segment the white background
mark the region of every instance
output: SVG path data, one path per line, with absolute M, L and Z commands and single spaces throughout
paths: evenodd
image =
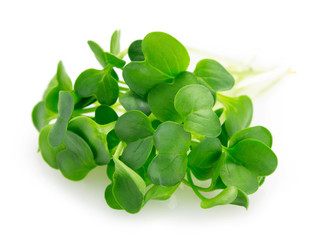
M 318 18 L 316 1 L 193 1 L 58 1 L 12 1 L 0 2 L 0 86 L 1 110 L 0 205 L 0 239 L 125 239 L 233 239 L 317 239 L 317 171 L 318 167 L 317 148 L 317 97 L 318 45 L 317 28 Z M 234 206 L 221 206 L 206 210 L 201 209 L 199 200 L 186 187 L 177 191 L 176 196 L 166 202 L 153 201 L 148 203 L 140 213 L 133 215 L 110 209 L 104 201 L 103 194 L 106 185 L 105 166 L 96 169 L 80 182 L 69 181 L 45 164 L 37 150 L 37 131 L 33 128 L 30 115 L 33 107 L 40 99 L 48 82 L 55 73 L 58 61 L 62 60 L 73 82 L 82 70 L 99 66 L 87 45 L 86 40 L 94 40 L 107 49 L 111 33 L 116 29 L 122 29 L 122 46 L 127 47 L 131 41 L 142 38 L 150 31 L 164 31 L 174 36 L 185 44 L 244 61 L 255 55 L 265 64 L 292 68 L 296 73 L 285 78 L 272 89 L 254 101 L 255 111 L 253 125 L 264 125 L 272 131 L 274 139 L 273 148 L 280 160 L 277 170 L 258 191 L 250 197 L 250 210 Z

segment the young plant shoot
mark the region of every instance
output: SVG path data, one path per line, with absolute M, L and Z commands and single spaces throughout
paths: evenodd
M 190 59 L 187 49 L 175 38 L 163 32 L 151 32 L 142 39 L 132 42 L 128 49 L 120 51 L 120 32 L 116 31 L 112 34 L 109 52 L 104 51 L 102 47 L 92 41 L 87 42 L 100 65 L 100 69 L 87 69 L 80 73 L 73 85 L 61 62 L 59 62 L 56 74 L 49 83 L 41 101 L 35 105 L 32 114 L 33 124 L 39 132 L 39 149 L 43 158 L 49 166 L 60 171 L 63 176 L 74 181 L 82 180 L 95 167 L 107 165 L 105 174 L 111 182 L 105 188 L 105 200 L 111 208 L 124 210 L 130 213 L 138 213 L 149 200 L 168 200 L 181 184 L 191 188 L 200 199 L 202 208 L 209 208 L 220 205 L 233 204 L 248 208 L 248 195 L 255 193 L 263 183 L 265 178 L 274 172 L 277 166 L 277 158 L 272 149 L 272 137 L 270 131 L 261 126 L 250 127 L 253 114 L 253 105 L 249 96 L 231 96 L 226 91 L 235 89 L 238 72 L 235 77 L 218 62 L 212 59 L 204 59 L 198 62 L 193 73 L 188 70 Z M 214 197 L 207 197 L 206 193 L 218 190 Z M 203 181 L 209 181 L 209 187 L 203 187 Z M 122 59 L 128 54 L 127 61 Z

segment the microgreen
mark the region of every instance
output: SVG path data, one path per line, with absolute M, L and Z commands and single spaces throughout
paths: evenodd
M 50 82 L 41 99 L 35 106 L 32 112 L 32 120 L 39 133 L 39 149 L 44 160 L 49 166 L 60 171 L 67 178 L 74 181 L 82 180 L 93 168 L 106 165 L 106 174 L 110 182 L 105 189 L 105 200 L 111 208 L 136 213 L 140 211 L 146 203 L 152 200 L 168 200 L 181 184 L 190 187 L 201 200 L 201 207 L 205 209 L 221 205 L 232 204 L 248 208 L 249 202 L 248 196 L 256 191 L 264 182 L 265 178 L 274 172 L 277 167 L 277 158 L 272 149 L 272 136 L 269 130 L 261 126 L 250 127 L 253 114 L 252 100 L 247 96 L 230 95 L 229 90 L 235 89 L 237 79 L 242 82 L 247 74 L 246 70 L 241 74 L 236 70 L 234 78 L 229 70 L 213 59 L 204 59 L 198 62 L 193 73 L 188 69 L 190 58 L 187 50 L 178 40 L 166 33 L 160 32 L 151 32 L 141 40 L 133 41 L 127 49 L 120 51 L 120 30 L 113 32 L 108 52 L 92 40 L 87 42 L 102 69 L 85 69 L 77 78 L 73 88 L 72 83 L 62 63 L 59 62 L 56 74 Z M 214 197 L 206 197 L 205 193 L 217 191 Z M 204 188 L 201 181 L 210 181 L 210 185 Z M 128 54 L 128 63 L 122 59 Z

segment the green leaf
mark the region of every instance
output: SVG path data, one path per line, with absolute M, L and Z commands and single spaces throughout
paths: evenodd
M 117 68 L 122 68 L 124 67 L 126 63 L 125 61 L 110 53 L 106 52 L 105 53 L 106 61 L 111 65 Z
M 49 134 L 49 143 L 50 143 L 52 147 L 58 147 L 62 142 L 66 133 L 69 119 L 70 119 L 73 111 L 74 103 L 73 97 L 72 94 L 66 91 L 60 91 L 59 94 L 58 111 L 58 115 L 57 119 L 52 128 Z
M 149 107 L 148 102 L 143 99 L 136 94 L 131 91 L 127 91 L 126 93 L 119 97 L 119 101 L 120 103 L 125 109 L 127 111 L 137 110 L 142 112 L 148 116 L 149 114 L 150 116 L 151 111 Z
M 136 213 L 142 208 L 144 200 L 144 195 L 146 191 L 146 186 L 144 180 L 135 172 L 119 160 L 114 155 L 115 168 L 115 172 L 113 176 L 113 194 L 118 204 L 128 212 L 131 213 Z
M 236 199 L 232 202 L 231 203 L 231 204 L 241 206 L 246 208 L 247 210 L 249 205 L 249 200 L 247 195 L 242 191 L 238 189 L 238 193 Z
M 239 142 L 231 148 L 227 148 L 227 156 L 226 161 L 222 169 L 220 174 L 223 181 L 225 185 L 230 186 L 234 186 L 240 189 L 248 194 L 254 193 L 258 188 L 259 184 L 258 179 L 259 176 L 267 176 L 273 173 L 277 166 L 277 157 L 269 147 L 259 141 L 247 139 Z
M 85 140 L 91 149 L 94 155 L 94 160 L 97 165 L 104 165 L 109 163 L 110 159 L 110 155 L 108 150 L 108 146 L 106 140 L 106 136 L 113 128 L 115 124 L 110 124 L 101 126 L 94 121 L 90 118 L 85 116 L 80 116 L 71 120 L 68 127 L 69 130 L 75 133 Z
M 181 123 L 182 119 L 178 112 L 177 112 L 175 108 L 174 103 L 175 96 L 179 90 L 183 87 L 187 85 L 194 84 L 198 83 L 197 79 L 192 73 L 188 72 L 183 72 L 178 74 L 172 83 L 162 83 L 158 85 L 151 89 L 148 95 L 148 102 L 151 110 L 154 115 L 162 122 L 167 121 L 173 121 Z
M 80 74 L 75 83 L 75 89 L 76 93 L 82 97 L 87 97 L 96 96 L 98 100 L 101 104 L 112 105 L 116 102 L 119 95 L 119 89 L 117 80 L 112 76 L 112 68 L 107 68 L 103 70 L 90 69 L 86 70 Z
M 234 85 L 235 81 L 233 77 L 221 64 L 214 60 L 210 59 L 203 59 L 197 63 L 194 73 L 196 76 L 200 78 L 208 84 L 213 90 L 217 91 L 221 91 L 230 90 Z
M 145 137 L 152 136 L 153 132 L 153 129 L 149 120 L 146 115 L 139 111 L 129 111 L 122 115 L 117 121 L 115 126 L 115 130 L 118 137 L 122 140 L 128 143 L 133 142 Z
M 111 185 L 108 185 L 105 191 L 105 199 L 109 207 L 110 207 L 114 209 L 120 210 L 123 209 L 116 200 L 113 194 L 113 184 L 109 184 Z
M 33 109 L 32 114 L 32 120 L 34 125 L 38 131 L 41 131 L 42 128 L 49 124 L 50 120 L 52 120 L 55 116 L 56 118 L 56 113 L 53 112 L 46 108 L 45 103 L 44 101 L 41 101 L 37 103 Z
M 117 101 L 119 94 L 119 90 L 118 83 L 114 77 L 112 76 L 110 70 L 109 72 L 108 70 L 99 83 L 96 93 L 96 96 L 98 100 L 101 104 L 112 105 Z
M 149 137 L 143 138 L 133 142 L 128 143 L 126 148 L 124 149 L 121 160 L 129 167 L 135 170 L 136 170 L 143 166 L 144 164 L 147 160 L 152 150 L 153 144 L 153 138 L 154 137 L 150 136 Z
M 229 147 L 233 147 L 235 145 L 240 141 L 244 140 L 245 139 L 251 139 L 258 140 L 265 144 L 266 145 L 271 148 L 272 144 L 272 136 L 269 130 L 264 127 L 260 126 L 254 126 L 256 127 L 252 127 L 241 130 L 240 131 L 235 133 L 231 138 L 229 142 Z
M 132 42 L 129 47 L 128 50 L 128 55 L 131 61 L 144 61 L 145 59 L 144 55 L 142 51 L 142 40 L 137 40 L 133 42 Z
M 144 98 L 146 98 L 148 91 L 158 84 L 163 82 L 170 81 L 168 80 L 173 78 L 172 77 L 164 75 L 158 70 L 153 67 L 145 62 L 131 62 L 124 67 L 123 72 L 123 77 L 125 81 L 131 90 L 138 95 Z
M 72 83 L 69 77 L 66 72 L 62 62 L 60 61 L 58 64 L 57 70 L 56 74 L 50 82 L 47 88 L 44 93 L 43 98 L 44 103 L 45 101 L 46 108 L 53 112 L 57 112 L 58 110 L 58 105 L 59 91 L 64 90 L 70 92 L 72 91 Z
M 82 97 L 89 97 L 94 96 L 97 90 L 99 83 L 105 74 L 105 71 L 101 70 L 91 69 L 87 69 L 80 74 L 76 80 L 75 83 L 74 87 L 77 94 Z
M 66 149 L 58 153 L 57 153 L 56 157 L 59 168 L 64 176 L 69 179 L 74 181 L 78 181 L 84 178 L 88 173 L 90 171 L 96 166 L 94 161 L 94 157 L 92 152 L 90 148 L 86 142 L 82 138 L 75 134 L 69 131 L 67 131 L 65 138 L 63 142 Z
M 84 108 L 94 103 L 95 101 L 96 103 L 96 98 L 95 96 L 87 97 L 82 97 L 78 95 L 75 91 L 72 91 L 72 93 L 74 100 L 74 109 L 79 109 Z
M 99 124 L 107 124 L 116 121 L 118 118 L 118 116 L 116 112 L 110 107 L 106 105 L 100 105 L 95 111 L 95 121 Z
M 110 52 L 115 55 L 119 54 L 120 52 L 120 30 L 116 30 L 116 32 L 115 30 L 111 37 L 110 48 Z
M 93 41 L 88 41 L 88 44 L 90 48 L 93 52 L 96 58 L 103 68 L 105 68 L 108 64 L 108 62 L 104 51 L 98 44 Z
M 112 180 L 113 182 L 113 175 L 115 171 L 115 165 L 113 160 L 111 160 L 109 164 L 108 163 L 106 171 L 107 176 L 111 182 Z
M 109 151 L 111 151 L 119 144 L 120 140 L 117 135 L 115 131 L 116 130 L 114 130 L 110 131 L 107 135 L 107 144 Z
M 48 137 L 53 125 L 45 125 L 47 126 L 43 127 L 39 135 L 39 147 L 42 157 L 47 163 L 50 166 L 55 169 L 58 169 L 58 166 L 56 158 L 57 153 L 65 149 L 65 146 L 62 144 L 57 147 L 52 147 L 49 143 Z
M 238 190 L 236 187 L 230 186 L 229 186 L 221 192 L 216 196 L 210 199 L 206 199 L 202 200 L 201 205 L 201 207 L 205 209 L 220 205 L 224 205 L 232 203 L 236 199 L 238 194 Z
M 196 146 L 192 149 L 188 157 L 188 165 L 189 167 L 192 171 L 195 177 L 200 180 L 205 180 L 211 178 L 214 170 L 220 157 L 222 153 L 222 147 L 220 141 L 216 138 L 206 138 L 203 140 Z
M 176 39 L 168 34 L 161 32 L 152 32 L 147 35 L 143 40 L 142 45 L 142 49 L 145 56 L 146 61 L 152 66 L 169 76 L 176 76 L 181 72 L 186 71 L 188 67 L 190 62 L 190 58 L 188 53 L 185 47 Z
M 225 108 L 225 112 L 226 119 L 224 125 L 225 123 L 225 128 L 228 135 L 230 137 L 237 132 L 249 126 L 251 122 L 253 114 L 253 105 L 251 99 L 247 96 L 245 96 L 245 95 L 233 98 L 221 95 L 218 95 L 218 98 Z
M 148 171 L 148 175 L 153 183 L 157 185 L 166 186 L 173 186 L 180 182 L 184 177 L 187 167 L 187 152 L 190 146 L 190 134 L 184 130 L 181 125 L 173 122 L 165 122 L 160 125 L 155 132 L 154 137 L 154 143 L 156 148 L 159 153 L 152 161 L 149 166 Z
M 203 136 L 210 137 L 216 137 L 221 133 L 221 128 L 219 120 L 216 114 L 211 109 L 213 105 L 214 100 L 209 90 L 205 87 L 201 85 L 196 84 L 192 84 L 184 87 L 179 90 L 175 97 L 174 103 L 176 111 L 182 116 L 184 123 L 184 129 L 189 132 Z
M 170 198 L 175 191 L 179 186 L 179 184 L 174 185 L 176 186 L 168 187 L 157 185 L 153 185 L 147 192 L 145 196 L 145 203 L 146 203 L 150 200 L 166 200 Z
M 126 66 L 123 71 L 123 76 L 130 89 L 140 96 L 145 97 L 151 88 L 162 82 L 166 82 L 178 75 L 181 72 L 186 71 L 190 61 L 188 53 L 184 46 L 177 40 L 168 34 L 160 32 L 151 32 L 142 40 L 142 51 L 146 60 L 142 62 L 132 62 L 127 65 Z

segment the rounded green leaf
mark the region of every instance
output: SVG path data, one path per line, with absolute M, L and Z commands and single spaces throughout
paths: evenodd
M 110 70 L 109 72 L 108 70 L 99 83 L 96 92 L 96 96 L 98 100 L 101 104 L 112 105 L 116 102 L 119 95 L 119 88 L 117 80 L 112 76 Z
M 182 126 L 176 123 L 172 122 L 165 122 L 160 125 L 157 129 L 154 135 L 154 140 L 155 146 L 159 154 L 153 159 L 148 168 L 148 175 L 152 183 L 159 185 L 166 186 L 173 186 L 180 182 L 184 177 L 187 167 L 187 152 L 190 146 L 190 134 L 184 130 Z
M 188 53 L 184 46 L 177 40 L 168 34 L 160 32 L 151 32 L 142 41 L 142 49 L 145 59 L 143 62 L 132 62 L 127 65 L 126 66 L 123 71 L 123 76 L 125 81 L 132 91 L 144 98 L 146 97 L 148 92 L 155 86 L 160 83 L 167 82 L 175 77 L 181 72 L 186 71 L 190 61 Z
M 63 142 L 66 149 L 56 154 L 57 161 L 59 168 L 64 176 L 69 179 L 74 181 L 78 181 L 84 178 L 88 173 L 90 171 L 96 166 L 94 161 L 94 157 L 92 152 L 90 148 L 86 142 L 82 138 L 75 134 L 69 131 L 67 131 L 65 138 Z
M 192 113 L 199 110 L 203 110 L 210 109 L 213 105 L 214 100 L 209 90 L 205 87 L 201 85 L 197 84 L 191 84 L 180 89 L 175 97 L 175 107 L 177 111 L 178 112 L 179 112 L 181 116 L 186 117 Z
M 99 83 L 102 79 L 105 74 L 104 70 L 88 69 L 81 73 L 76 80 L 74 86 L 76 93 L 82 97 L 90 97 L 92 96 L 96 93 Z
M 272 145 L 272 136 L 269 130 L 264 127 L 260 126 L 254 126 L 256 127 L 252 127 L 241 130 L 240 131 L 235 133 L 231 138 L 229 142 L 229 147 L 233 147 L 235 145 L 239 142 L 245 139 L 251 139 L 258 140 L 262 142 L 269 147 L 273 146 Z
M 214 166 L 216 161 L 218 160 L 222 153 L 222 146 L 218 138 L 206 138 L 200 142 L 197 146 L 192 149 L 188 157 L 188 164 L 191 166 L 195 166 L 201 168 L 210 168 Z
M 144 199 L 144 195 L 146 190 L 146 186 L 144 180 L 135 172 L 119 160 L 114 157 L 115 167 L 115 172 L 113 176 L 113 194 L 118 204 L 128 212 L 131 213 L 136 213 L 140 210 L 143 205 Z
M 145 59 L 144 55 L 142 51 L 142 40 L 137 40 L 133 42 L 132 42 L 129 47 L 128 50 L 128 55 L 131 61 L 144 61 Z
M 139 140 L 140 138 L 144 138 L 152 135 L 153 133 L 153 129 L 149 120 L 146 115 L 139 111 L 130 111 L 120 116 L 116 123 L 115 128 L 116 133 L 120 139 L 126 142 L 133 142 Z
M 170 76 L 175 76 L 182 71 L 186 71 L 188 66 L 190 62 L 190 58 L 188 53 L 185 47 L 176 39 L 168 34 L 161 32 L 152 32 L 145 36 L 142 42 L 142 50 L 144 54 L 146 61 L 151 65 L 158 69 L 162 72 Z
M 106 105 L 100 105 L 95 111 L 95 121 L 99 124 L 107 124 L 116 121 L 118 118 L 118 116 L 116 112 L 110 107 Z
M 178 124 L 174 122 L 163 122 L 156 130 L 154 136 L 154 143 L 156 148 L 159 153 L 166 154 L 182 154 L 187 153 L 190 147 L 190 141 L 191 135 L 183 129 L 182 125 Z
M 124 67 L 123 72 L 123 77 L 126 83 L 133 92 L 140 96 L 144 98 L 146 98 L 148 91 L 158 84 L 163 82 L 170 81 L 168 80 L 172 78 L 169 76 L 167 76 L 155 68 L 150 65 L 146 62 L 131 62 Z
M 113 208 L 114 209 L 120 210 L 123 209 L 118 203 L 114 197 L 113 192 L 113 184 L 109 184 L 111 185 L 108 185 L 105 191 L 105 199 L 109 207 Z
M 251 99 L 247 96 L 245 96 L 245 95 L 233 98 L 225 96 L 218 95 L 218 98 L 220 101 L 225 107 L 225 113 L 226 119 L 224 124 L 228 135 L 230 137 L 237 132 L 249 126 L 251 122 L 253 114 L 253 105 Z
M 148 102 L 133 92 L 131 91 L 127 91 L 126 93 L 119 97 L 119 101 L 120 103 L 125 109 L 127 111 L 137 110 L 142 112 L 147 115 L 150 115 L 151 111 L 149 107 L 149 106 Z
M 197 79 L 192 73 L 188 72 L 183 72 L 178 74 L 172 83 L 162 83 L 152 88 L 148 95 L 148 100 L 149 106 L 153 114 L 161 121 L 170 121 L 181 122 L 182 118 L 176 110 L 174 104 L 175 96 L 179 90 L 183 87 L 187 85 L 194 84 L 198 83 Z
M 100 125 L 99 125 L 94 121 L 90 118 L 85 116 L 80 116 L 71 120 L 68 127 L 69 130 L 75 133 L 85 140 L 91 149 L 93 153 L 96 164 L 101 165 L 108 164 L 110 160 L 110 155 L 108 151 L 106 139 L 106 134 L 109 132 L 105 132 Z M 108 131 L 112 130 L 112 126 L 109 126 Z M 102 126 L 106 129 L 107 124 L 106 126 Z
M 122 158 L 121 159 L 126 165 L 135 170 L 136 170 L 143 166 L 144 164 L 147 160 L 152 150 L 153 146 L 153 138 L 154 137 L 150 136 L 149 137 L 143 138 L 133 142 L 128 143 L 122 154 Z
M 152 183 L 159 185 L 165 186 L 170 187 L 168 186 L 173 186 L 180 182 L 184 178 L 187 167 L 187 159 L 186 154 L 181 155 L 171 154 L 158 154 L 153 160 L 149 166 L 148 171 L 148 175 Z
M 205 180 L 211 178 L 214 170 L 220 157 L 222 153 L 222 147 L 220 141 L 216 138 L 205 138 L 205 139 L 201 141 L 198 145 L 193 148 L 192 149 L 188 157 L 188 165 L 195 177 L 200 180 Z
M 56 115 L 57 114 L 53 112 L 46 108 L 45 103 L 44 101 L 41 101 L 35 105 L 32 112 L 32 120 L 34 125 L 38 131 L 41 131 L 42 128 L 49 124 L 50 120 L 54 118 Z
M 258 176 L 267 176 L 274 172 L 277 166 L 277 158 L 271 149 L 260 141 L 256 140 L 245 139 L 239 142 L 232 147 L 227 149 L 227 156 L 226 161 L 222 169 L 220 174 L 223 181 L 225 185 L 230 186 L 235 186 L 243 191 L 248 194 L 254 193 L 258 189 L 259 185 Z
M 209 89 L 201 85 L 196 84 L 192 84 L 184 87 L 179 90 L 175 97 L 174 103 L 176 111 L 183 117 L 185 130 L 202 136 L 211 137 L 216 137 L 221 133 L 221 128 L 219 120 L 216 114 L 212 110 L 212 108 L 214 101 L 213 97 L 210 92 Z
M 221 178 L 225 185 L 228 186 L 234 186 L 241 189 L 243 191 L 248 194 L 251 194 L 257 191 L 258 187 L 257 175 L 250 170 L 243 166 L 232 161 L 236 161 L 234 160 L 233 160 L 228 157 L 227 156 L 226 162 L 223 167 L 220 173 Z
M 109 151 L 111 151 L 119 144 L 120 140 L 117 135 L 114 129 L 110 131 L 107 135 L 107 144 Z
M 252 140 L 243 140 L 235 144 L 233 148 L 229 148 L 227 151 L 236 161 L 252 171 L 258 176 L 267 176 L 273 173 L 277 166 L 277 158 L 273 151 L 269 147 L 262 143 L 258 141 Z
M 203 59 L 197 63 L 194 73 L 197 77 L 199 77 L 209 85 L 213 90 L 217 91 L 221 91 L 230 90 L 234 85 L 235 81 L 233 77 L 221 64 L 214 60 L 210 59 Z
M 47 163 L 47 164 L 53 168 L 58 169 L 58 166 L 56 158 L 57 153 L 65 149 L 65 146 L 62 144 L 57 147 L 52 147 L 49 143 L 48 137 L 53 125 L 47 125 L 41 129 L 39 136 L 39 147 L 42 157 Z

